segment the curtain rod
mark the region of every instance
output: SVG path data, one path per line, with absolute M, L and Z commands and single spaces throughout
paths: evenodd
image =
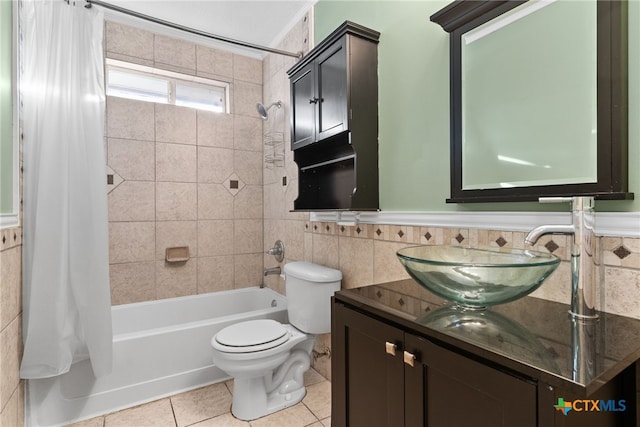
M 271 53 L 298 58 L 303 56 L 302 52 L 295 53 L 272 48 L 238 40 L 205 32 L 160 19 L 136 12 L 132 10 L 113 5 L 99 0 L 86 0 L 85 8 L 91 8 L 93 4 L 128 15 L 158 24 L 170 27 L 179 30 L 219 41 L 257 50 L 265 51 Z

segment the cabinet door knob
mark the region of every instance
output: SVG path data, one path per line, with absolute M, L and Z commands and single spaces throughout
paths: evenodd
M 386 353 L 391 355 L 394 356 L 396 355 L 397 345 L 393 343 L 387 342 L 385 342 L 385 347 Z
M 312 104 L 317 104 L 317 103 L 319 99 L 316 97 L 309 99 L 309 103 Z
M 414 367 L 414 361 L 416 360 L 416 356 L 413 354 L 406 351 L 404 351 L 403 359 L 405 364 L 410 365 L 408 366 Z

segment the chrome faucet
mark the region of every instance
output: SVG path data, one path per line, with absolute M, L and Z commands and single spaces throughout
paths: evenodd
M 572 286 L 570 315 L 575 319 L 589 320 L 599 318 L 595 306 L 597 277 L 596 273 L 595 245 L 596 241 L 594 231 L 594 197 L 551 197 L 538 199 L 542 203 L 570 202 L 572 211 L 572 223 L 568 225 L 542 225 L 531 230 L 525 238 L 525 244 L 534 245 L 540 237 L 547 234 L 572 234 L 571 249 L 571 274 Z
M 279 267 L 275 267 L 271 268 L 266 268 L 264 271 L 264 275 L 265 277 L 269 275 L 280 275 L 281 273 L 281 268 Z
M 281 262 L 284 260 L 285 248 L 283 242 L 280 240 L 276 240 L 274 247 L 271 248 L 266 251 L 266 254 L 271 255 L 275 257 L 277 262 Z

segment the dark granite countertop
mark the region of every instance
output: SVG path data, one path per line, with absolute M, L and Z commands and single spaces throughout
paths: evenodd
M 568 314 L 569 306 L 533 297 L 526 297 L 510 303 L 492 307 L 483 311 L 463 311 L 432 294 L 410 279 L 336 292 L 337 300 L 391 322 L 408 331 L 435 341 L 440 344 L 472 355 L 528 376 L 551 386 L 559 387 L 586 396 L 590 395 L 640 358 L 640 320 L 601 312 L 597 322 L 578 322 L 571 320 Z

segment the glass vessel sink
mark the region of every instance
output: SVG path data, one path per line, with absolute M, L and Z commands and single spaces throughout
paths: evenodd
M 550 274 L 556 269 L 560 262 L 559 258 L 551 254 L 536 251 L 513 249 L 474 249 L 455 246 L 414 246 L 403 248 L 397 252 L 398 258 L 412 278 L 429 291 L 447 300 L 467 308 L 482 309 L 488 306 L 506 303 L 520 298 L 536 290 Z

